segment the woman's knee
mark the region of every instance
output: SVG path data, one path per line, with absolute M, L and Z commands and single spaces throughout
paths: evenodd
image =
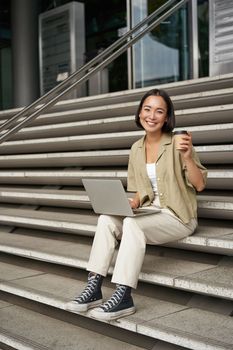
M 98 219 L 98 224 L 105 224 L 109 222 L 109 217 L 106 215 L 103 214 L 99 216 Z
M 131 226 L 135 225 L 135 219 L 132 217 L 125 217 L 123 221 L 123 226 Z
M 136 218 L 126 217 L 123 222 L 123 235 L 133 235 L 134 240 L 140 240 L 143 246 L 146 244 L 146 240 L 145 235 L 142 229 L 138 226 Z
M 121 236 L 121 229 L 122 223 L 119 221 L 120 219 L 113 217 L 115 216 L 105 215 L 104 214 L 99 216 L 98 221 L 97 227 L 97 231 L 103 232 L 103 231 L 115 236 L 116 238 L 120 238 Z
M 135 230 L 143 232 L 142 231 L 140 227 L 137 222 L 137 219 L 133 217 L 126 217 L 123 221 L 123 229 L 126 228 L 131 230 L 132 228 L 135 232 Z

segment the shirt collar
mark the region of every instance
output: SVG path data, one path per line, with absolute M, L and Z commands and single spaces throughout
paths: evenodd
M 163 133 L 160 141 L 160 147 L 166 145 L 166 144 L 170 144 L 172 141 L 172 133 Z M 139 145 L 137 145 L 141 148 L 143 148 L 143 147 L 145 143 L 145 141 L 146 135 L 144 135 L 139 141 Z

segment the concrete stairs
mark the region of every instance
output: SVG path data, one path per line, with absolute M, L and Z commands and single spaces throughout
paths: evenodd
M 149 89 L 140 89 L 60 102 L 50 112 L 42 116 L 0 146 L 0 339 L 0 349 L 114 349 L 120 346 L 124 349 L 149 349 L 174 350 L 185 349 L 204 350 L 233 349 L 233 227 L 232 222 L 233 214 L 233 74 L 163 85 L 170 94 L 176 107 L 177 129 L 189 129 L 192 133 L 195 147 L 203 163 L 209 170 L 206 190 L 198 195 L 199 228 L 194 235 L 166 246 L 148 246 L 145 261 L 140 275 L 139 286 L 133 294 L 138 313 L 107 324 L 91 319 L 88 313 L 80 315 L 65 311 L 65 304 L 82 290 L 86 280 L 86 266 L 98 217 L 93 213 L 88 197 L 83 189 L 81 179 L 85 177 L 118 178 L 126 185 L 128 155 L 131 144 L 144 134 L 134 125 L 134 114 L 141 96 Z M 104 283 L 104 297 L 110 296 L 113 288 L 110 282 L 112 266 Z M 16 110 L 0 111 L 0 124 L 14 115 Z

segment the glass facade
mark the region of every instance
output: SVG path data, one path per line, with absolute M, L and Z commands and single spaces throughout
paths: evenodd
M 137 43 L 129 50 L 120 56 L 105 69 L 105 78 L 107 79 L 106 92 L 111 92 L 165 83 L 190 79 L 194 77 L 191 57 L 193 53 L 192 37 L 193 24 L 190 18 L 190 12 L 193 5 L 197 6 L 197 31 L 198 65 L 197 73 L 198 77 L 208 76 L 209 72 L 209 15 L 208 0 L 199 0 L 195 2 L 191 0 L 187 4 L 165 20 Z M 84 62 L 87 62 L 118 39 L 128 29 L 146 17 L 168 0 L 78 0 L 85 6 L 85 47 Z M 9 1 L 3 0 L 0 7 L 0 35 L 4 32 L 4 28 L 7 27 L 8 36 L 7 40 L 0 36 L 0 62 L 1 66 L 0 73 L 0 109 L 13 108 L 12 95 L 12 82 L 14 78 L 10 63 L 11 57 L 11 37 L 10 8 Z M 37 0 L 39 4 L 39 14 L 71 2 L 68 0 Z M 90 82 L 85 85 L 85 95 L 90 95 Z M 6 18 L 5 14 L 7 10 L 7 23 L 3 22 Z
M 118 0 L 87 0 L 83 1 L 85 5 L 86 49 L 86 61 L 88 61 L 97 55 L 101 51 L 109 46 L 119 38 L 121 34 L 127 26 L 126 13 L 126 1 Z M 127 89 L 128 85 L 127 78 L 127 52 L 118 58 L 113 62 L 112 62 L 108 68 L 108 81 L 109 91 L 115 91 Z
M 9 1 L 5 0 L 1 0 L 0 5 L 0 109 L 4 109 L 9 108 L 12 104 L 12 78 L 11 45 L 11 41 L 10 24 L 11 26 L 10 18 Z
M 12 76 L 11 61 L 11 52 L 10 47 L 4 47 L 0 48 L 0 109 L 6 109 L 12 106 L 12 87 L 13 89 L 12 83 L 12 79 L 11 74 Z
M 126 5 L 126 1 L 118 0 L 108 1 L 110 0 L 82 0 L 78 2 L 84 5 L 83 6 L 85 15 L 85 39 L 85 50 L 83 59 L 81 61 L 86 63 L 95 57 L 118 39 L 126 29 L 127 24 L 126 13 L 127 15 Z M 112 91 L 124 90 L 128 88 L 127 71 L 127 53 L 124 53 L 107 67 L 105 70 L 86 84 L 86 95 Z M 50 12 L 59 11 L 59 6 L 51 11 L 45 11 L 42 16 L 49 16 L 47 21 L 50 23 L 54 20 L 50 14 Z M 76 33 L 77 42 L 83 41 L 77 28 Z M 71 69 L 68 64 L 69 58 L 67 58 L 67 67 L 66 72 L 73 73 L 74 69 Z M 68 5 L 63 7 L 69 8 L 69 1 L 60 1 L 60 5 Z M 56 27 L 57 34 L 59 37 L 59 32 L 63 29 L 58 24 Z M 67 34 L 70 30 L 71 22 L 69 27 L 67 20 Z M 69 43 L 65 54 L 69 56 Z M 49 3 L 47 1 L 45 8 L 50 8 Z M 52 52 L 59 49 L 54 46 L 54 51 L 51 47 Z M 54 68 L 54 75 L 59 74 Z M 60 47 L 60 51 L 64 51 L 64 47 Z M 80 56 L 80 52 L 76 52 L 75 55 Z M 46 36 L 48 36 L 47 31 L 49 30 L 45 29 Z M 59 13 L 59 19 L 60 20 L 61 13 Z M 118 74 L 119 70 L 122 74 Z M 104 86 L 100 86 L 101 82 Z
M 164 21 L 157 27 L 139 41 L 133 48 L 133 84 L 135 88 L 176 81 L 189 79 L 189 46 L 188 7 L 186 5 Z M 131 0 L 132 14 L 132 26 L 134 26 L 153 12 L 166 2 L 165 0 Z

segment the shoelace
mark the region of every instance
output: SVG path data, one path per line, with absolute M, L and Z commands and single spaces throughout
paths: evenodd
M 91 295 L 93 293 L 98 281 L 99 280 L 95 277 L 91 277 L 93 278 L 89 280 L 87 285 L 83 291 L 80 295 L 81 296 L 76 297 L 74 300 L 78 302 L 85 302 Z
M 127 287 L 125 286 L 119 285 L 114 293 L 111 298 L 102 305 L 100 307 L 106 312 L 108 311 L 112 308 L 118 305 L 118 304 L 121 300 L 125 292 Z

